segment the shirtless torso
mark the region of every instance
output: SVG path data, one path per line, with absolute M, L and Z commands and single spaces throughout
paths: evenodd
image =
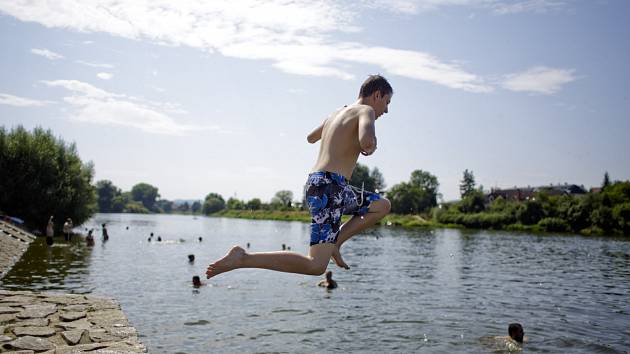
M 339 173 L 349 180 L 358 158 L 359 154 L 370 155 L 376 150 L 377 142 L 374 125 L 376 118 L 386 112 L 389 99 L 387 99 L 383 109 L 376 110 L 369 105 L 364 104 L 359 99 L 355 104 L 341 108 L 333 113 L 318 127 L 308 135 L 307 139 L 311 144 L 321 140 L 320 149 L 313 171 L 326 171 Z

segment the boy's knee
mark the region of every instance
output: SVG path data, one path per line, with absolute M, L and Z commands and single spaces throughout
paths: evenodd
M 383 198 L 380 200 L 381 204 L 381 211 L 383 215 L 386 215 L 390 213 L 391 209 L 391 203 L 387 198 Z
M 325 265 L 324 263 L 320 264 L 314 263 L 310 268 L 308 273 L 309 275 L 320 276 L 324 274 L 327 268 L 327 262 Z

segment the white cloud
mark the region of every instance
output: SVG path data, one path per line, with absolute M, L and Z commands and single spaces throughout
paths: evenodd
M 45 57 L 50 60 L 55 60 L 64 58 L 65 57 L 61 55 L 51 51 L 47 49 L 43 49 L 33 48 L 32 50 L 31 48 L 31 53 L 41 56 Z
M 558 9 L 565 6 L 565 1 L 553 0 L 362 0 L 369 7 L 376 8 L 402 14 L 415 14 L 421 12 L 435 10 L 444 7 L 464 6 L 475 8 L 488 9 L 494 13 L 499 15 L 512 14 L 524 12 L 546 12 L 553 9 Z
M 113 74 L 109 73 L 101 72 L 95 75 L 97 76 L 97 77 L 104 80 L 110 80 L 113 76 Z
M 55 103 L 54 101 L 40 100 L 36 100 L 28 98 L 21 97 L 8 94 L 0 93 L 0 104 L 13 106 L 20 107 L 35 107 L 44 106 L 48 104 Z
M 124 95 L 111 93 L 86 83 L 74 80 L 41 81 L 49 87 L 60 87 L 70 91 L 74 95 L 63 97 L 64 101 L 73 106 L 76 110 L 71 118 L 78 121 L 104 125 L 124 126 L 142 130 L 149 133 L 171 135 L 184 135 L 203 130 L 220 130 L 215 126 L 204 126 L 189 124 L 184 124 L 179 122 L 163 112 L 185 113 L 178 105 L 169 103 L 159 104 Z
M 552 94 L 560 90 L 562 86 L 577 79 L 573 74 L 575 70 L 569 69 L 560 69 L 550 68 L 542 66 L 534 67 L 522 72 L 506 75 L 506 79 L 503 83 L 503 87 L 509 90 L 529 92 L 545 94 Z
M 23 21 L 37 22 L 48 27 L 68 28 L 83 32 L 103 32 L 125 38 L 141 40 L 145 39 L 168 45 L 183 45 L 230 57 L 257 60 L 269 60 L 275 68 L 291 74 L 337 77 L 343 79 L 353 79 L 352 64 L 367 63 L 379 67 L 381 72 L 426 81 L 453 88 L 476 92 L 485 92 L 493 90 L 476 75 L 468 72 L 464 68 L 444 61 L 428 53 L 390 48 L 368 46 L 358 43 L 336 41 L 332 39 L 335 32 L 357 32 L 362 29 L 354 23 L 358 15 L 356 5 L 330 0 L 321 1 L 299 0 L 292 1 L 278 0 L 263 1 L 251 0 L 232 1 L 228 0 L 203 1 L 153 2 L 131 2 L 60 0 L 53 3 L 24 1 L 0 2 L 0 10 Z M 414 1 L 396 0 L 397 7 L 411 6 L 431 8 L 448 4 L 457 5 L 479 2 L 474 0 Z
M 88 62 L 80 60 L 76 60 L 75 63 L 76 63 L 92 67 L 97 68 L 110 68 L 108 69 L 114 68 L 114 65 L 110 64 L 103 64 Z
M 511 2 L 497 2 L 491 6 L 496 14 L 512 14 L 524 12 L 538 12 L 543 13 L 551 10 L 558 9 L 565 6 L 565 3 L 562 1 L 544 0 L 523 0 L 525 1 Z

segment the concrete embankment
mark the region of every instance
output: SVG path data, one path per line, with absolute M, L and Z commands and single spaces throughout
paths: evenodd
M 130 326 L 127 318 L 116 301 L 109 299 L 83 295 L 0 290 L 0 353 L 37 353 L 58 354 L 87 352 L 94 353 L 140 353 L 147 352 L 146 346 L 139 342 L 136 329 Z M 35 240 L 35 236 L 13 225 L 0 221 L 0 281 L 27 250 L 30 243 Z
M 103 298 L 81 295 L 45 293 L 37 293 L 25 291 L 0 291 L 0 353 L 6 352 L 59 354 L 88 352 L 93 353 L 142 353 L 147 351 L 144 345 L 139 342 L 135 328 L 130 326 L 128 320 L 115 301 Z
M 11 268 L 20 258 L 26 251 L 31 242 L 35 240 L 35 236 L 15 226 L 0 220 L 0 279 L 2 279 Z

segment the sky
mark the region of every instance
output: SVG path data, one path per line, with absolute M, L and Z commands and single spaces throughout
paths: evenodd
M 379 149 L 371 156 L 359 158 L 359 163 L 380 169 L 388 187 L 409 180 L 412 171 L 420 169 L 437 176 L 444 201 L 459 199 L 459 184 L 465 169 L 472 170 L 477 182 L 486 189 L 570 183 L 591 187 L 600 185 L 607 170 L 613 180 L 630 180 L 630 64 L 630 1 L 509 0 L 425 0 L 301 1 L 278 0 L 200 1 L 4 1 L 0 1 L 0 127 L 44 127 L 69 143 L 74 142 L 82 160 L 95 163 L 95 181 L 108 179 L 125 192 L 141 181 L 156 186 L 163 199 L 202 199 L 211 191 L 227 198 L 270 200 L 278 190 L 291 190 L 297 201 L 320 146 L 308 144 L 305 136 L 336 108 L 355 102 L 361 84 L 369 74 L 383 74 L 395 89 L 388 112 L 375 123 Z

